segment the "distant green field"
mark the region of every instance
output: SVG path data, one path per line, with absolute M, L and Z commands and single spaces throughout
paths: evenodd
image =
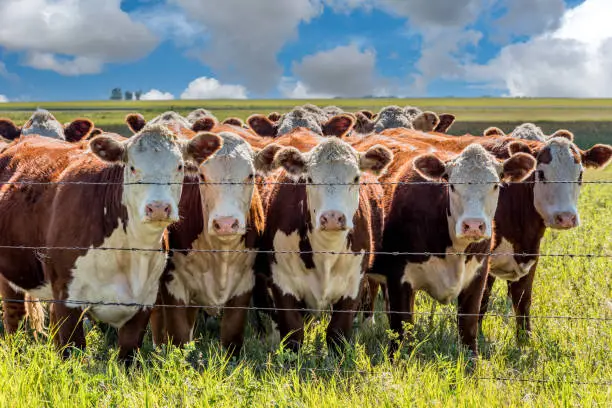
M 600 142 L 612 142 L 612 99 L 541 99 L 521 98 L 422 98 L 420 99 L 344 99 L 322 100 L 181 100 L 165 101 L 109 101 L 37 102 L 0 104 L 0 117 L 8 117 L 22 124 L 37 107 L 51 110 L 61 122 L 67 122 L 79 116 L 90 118 L 98 127 L 125 135 L 131 134 L 124 123 L 125 114 L 132 112 L 139 112 L 149 119 L 169 109 L 185 114 L 194 109 L 202 107 L 211 110 L 220 120 L 232 116 L 245 119 L 253 113 L 286 112 L 294 106 L 308 102 L 323 106 L 332 104 L 349 111 L 368 109 L 376 111 L 385 106 L 393 104 L 404 106 L 410 105 L 440 113 L 446 112 L 453 113 L 458 119 L 450 132 L 454 134 L 470 133 L 479 135 L 487 126 L 496 125 L 509 132 L 518 124 L 525 122 L 535 122 L 548 132 L 561 128 L 567 128 L 574 132 L 580 145 L 587 146 Z

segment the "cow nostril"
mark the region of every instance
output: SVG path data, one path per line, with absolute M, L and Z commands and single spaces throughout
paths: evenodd
M 238 220 L 235 220 L 232 225 L 232 229 L 235 230 L 237 230 L 239 228 L 239 224 Z
M 214 221 L 213 222 L 213 228 L 216 230 L 220 230 L 221 228 L 218 222 L 216 220 Z
M 485 231 L 485 226 L 484 224 L 480 224 L 479 229 L 483 234 Z
M 338 220 L 339 224 L 344 225 L 346 224 L 346 217 L 344 215 L 340 215 L 338 218 Z

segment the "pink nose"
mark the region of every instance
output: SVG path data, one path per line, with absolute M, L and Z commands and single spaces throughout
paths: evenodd
M 486 225 L 484 220 L 478 219 L 467 219 L 462 222 L 462 235 L 466 237 L 475 238 L 481 238 L 484 236 L 486 229 Z
M 159 201 L 155 201 L 145 206 L 145 214 L 147 218 L 151 221 L 160 221 L 167 220 L 170 216 L 172 208 L 170 204 Z
M 237 233 L 239 229 L 239 222 L 237 218 L 231 217 L 220 217 L 213 220 L 212 225 L 213 223 L 213 228 L 216 234 L 221 235 L 228 235 Z
M 335 231 L 344 230 L 346 227 L 346 219 L 345 215 L 338 211 L 324 211 L 320 216 L 320 226 L 322 230 L 329 231 Z
M 562 212 L 554 214 L 554 220 L 555 224 L 554 227 L 563 229 L 567 229 L 574 228 L 577 223 L 577 217 L 575 213 L 571 212 Z

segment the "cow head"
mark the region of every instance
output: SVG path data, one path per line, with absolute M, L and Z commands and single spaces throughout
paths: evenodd
M 62 124 L 48 111 L 43 109 L 38 109 L 28 120 L 22 127 L 17 127 L 10 119 L 0 119 L 0 135 L 10 140 L 14 140 L 22 135 L 26 135 L 35 134 L 56 139 L 65 140 L 71 142 L 76 142 L 87 138 L 94 126 L 90 120 L 82 118 L 76 119 L 70 123 Z
M 248 125 L 257 135 L 265 137 L 277 137 L 288 133 L 298 128 L 304 128 L 323 136 L 332 136 L 343 137 L 349 134 L 355 123 L 355 118 L 349 114 L 340 114 L 321 121 L 321 117 L 317 116 L 312 112 L 300 107 L 298 107 L 293 110 L 285 114 L 276 122 L 274 122 L 264 115 L 258 114 L 251 115 L 247 120 Z
M 412 124 L 414 129 L 425 132 L 431 132 L 435 129 L 439 122 L 438 115 L 433 112 L 429 111 L 424 112 L 420 113 L 413 119 Z
M 162 124 L 167 126 L 176 124 L 184 128 L 192 130 L 196 132 L 205 131 L 209 131 L 218 123 L 214 116 L 207 116 L 201 111 L 208 112 L 202 109 L 198 109 L 190 113 L 190 117 L 186 118 L 179 114 L 173 111 L 167 111 L 147 122 L 142 114 L 134 113 L 128 114 L 125 119 L 126 122 L 131 131 L 135 134 L 139 132 L 147 125 Z
M 121 163 L 124 167 L 123 203 L 127 208 L 131 219 L 136 219 L 144 223 L 165 226 L 172 222 L 178 221 L 178 204 L 182 189 L 186 160 L 192 160 L 199 164 L 203 163 L 222 146 L 222 139 L 212 134 L 199 134 L 189 141 L 180 140 L 164 125 L 148 125 L 131 139 L 123 140 L 104 134 L 96 137 L 90 141 L 90 147 L 93 153 L 106 162 Z
M 391 151 L 385 147 L 378 145 L 372 147 L 365 152 L 358 152 L 348 144 L 340 139 L 332 138 L 322 142 L 307 153 L 302 153 L 293 147 L 282 148 L 275 156 L 275 166 L 281 166 L 294 178 L 304 180 L 308 183 L 306 187 L 308 206 L 315 230 L 322 231 L 347 231 L 353 228 L 353 217 L 357 210 L 359 202 L 359 184 L 361 172 L 366 171 L 377 175 L 384 171 L 392 159 L 393 155 Z
M 274 153 L 281 148 L 272 144 L 261 150 L 255 150 L 239 136 L 230 132 L 220 132 L 219 134 L 203 133 L 211 138 L 220 137 L 223 142 L 222 148 L 212 157 L 199 166 L 200 179 L 204 182 L 200 187 L 204 220 L 204 225 L 209 235 L 220 237 L 235 237 L 246 234 L 247 223 L 253 197 L 255 177 L 257 173 L 264 174 L 269 171 L 269 163 L 273 161 Z
M 413 165 L 415 170 L 426 179 L 434 181 L 442 180 L 448 182 L 449 210 L 449 231 L 452 241 L 458 245 L 490 238 L 492 234 L 492 225 L 499 195 L 499 187 L 500 181 L 521 181 L 530 175 L 535 166 L 535 160 L 527 154 L 519 153 L 500 163 L 480 145 L 472 144 L 467 147 L 456 157 L 445 162 L 432 154 L 426 154 L 415 158 Z
M 569 229 L 579 226 L 580 220 L 577 208 L 584 168 L 598 168 L 606 166 L 612 156 L 612 147 L 608 145 L 597 144 L 584 152 L 573 143 L 573 136 L 568 130 L 559 130 L 549 137 L 545 142 L 534 147 L 519 141 L 513 142 L 508 146 L 510 152 L 523 152 L 533 155 L 537 161 L 534 189 L 534 206 L 547 227 L 558 229 Z

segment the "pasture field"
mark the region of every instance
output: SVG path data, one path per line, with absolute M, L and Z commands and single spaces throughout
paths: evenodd
M 455 114 L 457 120 L 451 129 L 452 134 L 470 133 L 479 135 L 487 127 L 493 125 L 501 127 L 505 132 L 509 132 L 517 125 L 525 121 L 535 122 L 542 127 L 544 131 L 550 133 L 560 128 L 568 128 L 576 134 L 578 143 L 585 146 L 602 141 L 611 141 L 610 126 L 612 119 L 612 99 L 571 99 L 555 98 L 549 99 L 527 98 L 432 98 L 410 99 L 382 99 L 289 100 L 208 100 L 204 101 L 190 100 L 156 101 L 109 101 L 37 102 L 0 104 L 0 117 L 8 117 L 21 124 L 27 120 L 35 108 L 40 107 L 52 111 L 60 122 L 68 122 L 78 116 L 90 118 L 100 128 L 127 136 L 131 134 L 124 121 L 125 114 L 132 112 L 141 112 L 148 120 L 167 110 L 173 110 L 184 115 L 193 109 L 203 107 L 209 109 L 221 120 L 230 117 L 238 117 L 244 120 L 253 113 L 285 112 L 295 106 L 309 102 L 322 106 L 334 104 L 350 112 L 359 109 L 369 109 L 376 112 L 382 107 L 393 104 L 404 106 L 410 105 L 440 113 L 446 112 Z
M 308 324 L 305 347 L 296 355 L 283 349 L 277 334 L 264 339 L 258 338 L 249 324 L 244 348 L 240 358 L 226 360 L 218 341 L 219 329 L 214 320 L 198 328 L 197 340 L 184 349 L 169 347 L 153 349 L 149 333 L 139 357 L 139 367 L 124 369 L 116 360 L 115 336 L 93 325 L 87 334 L 88 350 L 63 362 L 49 338 L 34 339 L 28 332 L 0 340 L 0 407 L 65 406 L 136 407 L 206 406 L 345 407 L 437 406 L 504 407 L 612 406 L 612 257 L 564 257 L 542 256 L 534 285 L 532 339 L 517 345 L 514 319 L 505 284 L 497 282 L 491 299 L 490 314 L 485 318 L 479 344 L 481 355 L 475 365 L 467 359 L 467 353 L 458 346 L 455 304 L 437 307 L 432 315 L 432 300 L 422 293 L 417 296 L 416 342 L 404 346 L 395 363 L 387 359 L 386 346 L 389 336 L 386 316 L 379 312 L 373 325 L 358 321 L 355 325 L 354 337 L 342 358 L 330 355 L 325 345 L 323 324 L 328 316 Z M 570 231 L 547 231 L 543 245 L 542 254 L 612 254 L 612 184 L 584 184 L 580 200 L 581 227 Z M 604 171 L 586 171 L 585 181 L 612 180 L 612 165 Z M 446 103 L 463 101 L 465 108 L 484 109 L 486 100 L 450 100 Z M 170 108 L 167 102 L 146 104 L 160 109 L 143 112 L 147 118 Z M 251 112 L 281 110 L 272 106 L 240 110 L 243 118 Z M 188 101 L 172 101 L 183 112 L 203 104 L 187 105 Z M 134 109 L 111 113 L 121 120 L 127 111 L 142 111 L 136 101 Z M 606 114 L 612 118 L 612 100 L 596 102 L 608 108 Z M 594 140 L 601 142 L 612 141 L 609 133 Z M 62 104 L 40 106 L 55 112 Z M 70 110 L 70 115 L 57 117 L 67 121 L 78 115 Z M 17 104 L 0 109 L 0 116 L 16 117 L 3 111 Z M 461 111 L 449 105 L 449 110 L 460 118 Z M 550 100 L 551 107 L 554 102 L 570 104 L 567 100 Z M 566 112 L 566 121 L 579 119 Z M 115 105 L 100 102 L 99 109 Z M 288 101 L 287 109 L 301 101 Z M 429 109 L 424 103 L 405 101 Z M 533 100 L 519 100 L 527 107 Z M 568 125 L 576 134 L 580 143 L 580 132 Z M 507 103 L 496 99 L 490 103 Z M 534 119 L 520 116 L 521 121 Z M 591 139 L 580 144 L 593 144 Z

